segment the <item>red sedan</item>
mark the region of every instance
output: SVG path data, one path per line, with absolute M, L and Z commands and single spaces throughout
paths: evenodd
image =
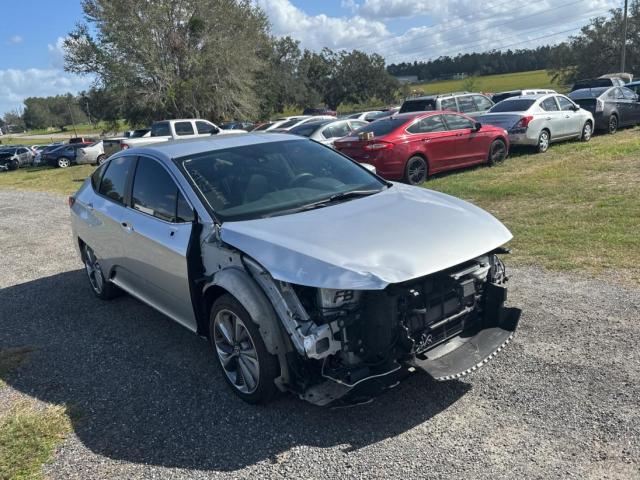
M 481 124 L 466 116 L 455 112 L 441 111 L 400 114 L 378 120 L 357 130 L 353 136 L 345 137 L 335 142 L 336 149 L 361 163 L 367 163 L 375 166 L 379 175 L 390 180 L 402 180 L 413 185 L 421 184 L 432 174 L 484 163 L 492 164 L 504 160 L 508 154 L 509 145 L 507 132 L 501 128 Z

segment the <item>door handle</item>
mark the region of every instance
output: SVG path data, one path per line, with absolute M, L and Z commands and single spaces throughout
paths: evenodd
M 120 223 L 122 224 L 121 225 L 124 230 L 128 232 L 133 232 L 134 228 L 132 227 L 134 226 L 129 223 L 125 221 Z
M 431 141 L 433 139 L 429 138 L 425 138 L 421 140 L 426 143 Z
M 464 135 L 463 133 L 459 133 L 455 135 L 458 137 L 460 137 Z
M 90 202 L 86 204 L 86 207 L 91 211 L 95 210 L 94 209 L 94 206 L 92 202 Z
M 549 121 L 551 120 L 551 117 L 546 117 L 546 120 Z

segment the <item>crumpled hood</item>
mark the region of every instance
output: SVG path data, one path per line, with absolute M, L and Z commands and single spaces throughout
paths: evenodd
M 394 183 L 392 187 L 377 194 L 306 212 L 249 221 L 225 222 L 220 232 L 223 241 L 242 251 L 260 263 L 277 280 L 320 288 L 369 290 L 383 289 L 389 284 L 403 282 L 437 272 L 482 255 L 508 242 L 513 237 L 505 226 L 487 212 L 469 203 L 441 193 Z

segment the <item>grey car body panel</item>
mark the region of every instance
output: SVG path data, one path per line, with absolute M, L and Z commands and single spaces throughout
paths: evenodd
M 389 284 L 402 282 L 434 273 L 484 254 L 508 242 L 513 236 L 499 221 L 486 212 L 466 202 L 444 194 L 395 183 L 391 188 L 374 195 L 307 212 L 264 219 L 224 223 L 220 232 L 222 240 L 254 258 L 277 280 L 319 288 L 370 290 L 384 289 Z

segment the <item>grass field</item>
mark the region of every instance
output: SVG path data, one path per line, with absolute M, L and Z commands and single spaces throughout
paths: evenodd
M 640 142 L 640 129 L 622 130 L 614 136 L 595 136 L 590 143 L 573 142 L 555 145 L 545 155 L 517 152 L 498 167 L 469 169 L 430 179 L 424 186 L 469 200 L 490 211 L 506 224 L 513 232 L 511 262 L 564 270 L 581 270 L 594 274 L 602 274 L 610 270 L 623 271 L 633 283 L 640 283 Z M 75 166 L 67 169 L 31 168 L 0 174 L 0 188 L 15 188 L 69 194 L 75 191 L 94 168 L 90 166 Z
M 537 71 L 521 72 L 517 73 L 476 77 L 474 90 L 484 92 L 496 92 L 529 88 L 546 88 L 561 91 L 568 89 L 552 81 L 546 70 L 539 70 Z M 444 81 L 410 85 L 411 90 L 420 90 L 427 94 L 434 94 L 465 90 L 465 80 L 450 80 Z

